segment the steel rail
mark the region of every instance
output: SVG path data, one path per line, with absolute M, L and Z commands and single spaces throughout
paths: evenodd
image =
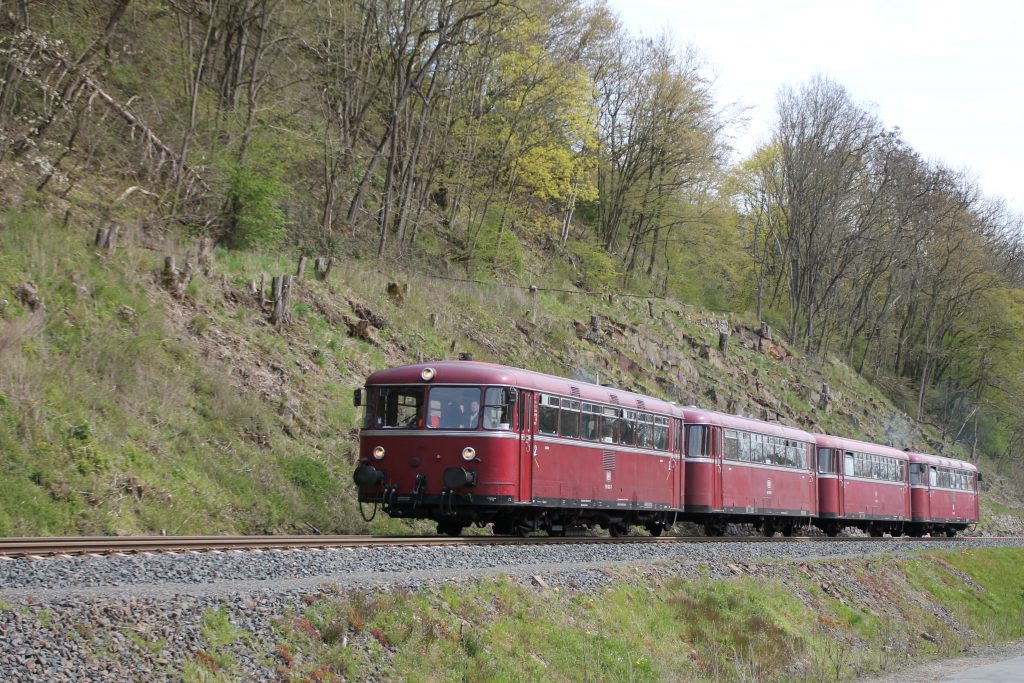
M 607 537 L 583 536 L 549 537 L 483 536 L 399 536 L 389 537 L 321 535 L 296 536 L 228 536 L 46 537 L 0 538 L 0 557 L 39 557 L 88 554 L 105 555 L 150 553 L 273 550 L 290 550 L 320 548 L 408 547 L 439 546 L 506 545 L 634 544 L 639 543 L 818 542 L 845 542 L 934 541 L 954 542 L 962 540 L 985 538 L 1020 541 L 1020 537 L 986 537 L 968 536 L 925 538 L 830 537 L 822 536 L 765 537 L 753 536 L 693 537 L 671 536 L 653 537 L 645 536 Z

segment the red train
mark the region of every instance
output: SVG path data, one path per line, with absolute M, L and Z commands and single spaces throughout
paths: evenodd
M 539 530 L 558 536 L 571 527 L 600 525 L 619 536 L 631 525 L 643 525 L 655 536 L 677 521 L 699 522 L 710 536 L 724 534 L 728 523 L 751 523 L 769 535 L 777 531 L 787 535 L 810 523 L 832 536 L 846 527 L 859 527 L 874 536 L 957 532 L 978 521 L 978 470 L 971 464 L 690 407 L 681 407 L 647 396 L 510 367 L 471 361 L 448 361 L 386 369 L 369 376 L 364 390 L 356 390 L 356 406 L 366 404 L 355 478 L 361 503 L 377 504 L 391 516 L 436 520 L 439 533 L 457 536 L 466 526 L 492 524 L 495 534 L 521 534 Z

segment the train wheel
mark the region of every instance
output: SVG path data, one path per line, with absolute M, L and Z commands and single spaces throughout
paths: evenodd
M 868 527 L 868 532 L 871 537 L 879 538 L 883 536 L 884 532 L 882 528 L 874 526 Z
M 945 531 L 946 536 L 951 538 L 956 536 L 957 532 L 958 531 L 954 528 L 947 528 Z
M 795 529 L 794 525 L 790 524 L 784 524 L 780 530 L 784 537 L 791 537 L 794 535 Z
M 703 523 L 705 535 L 711 537 L 719 537 L 724 535 L 726 530 L 726 523 L 719 520 L 708 520 Z
M 492 533 L 497 536 L 506 536 L 515 535 L 516 531 L 516 525 L 512 522 L 503 520 L 492 523 Z
M 646 527 L 652 537 L 660 537 L 665 527 L 661 523 L 649 523 Z
M 841 527 L 837 524 L 828 524 L 824 530 L 826 537 L 837 537 L 841 531 Z
M 774 520 L 770 519 L 766 519 L 762 521 L 760 527 L 760 531 L 762 535 L 769 538 L 773 537 L 777 529 L 776 528 Z
M 612 523 L 608 525 L 608 531 L 610 536 L 615 537 L 619 537 L 628 535 L 628 526 L 623 523 Z
M 437 534 L 453 537 L 460 536 L 465 526 L 460 520 L 442 520 L 437 523 Z

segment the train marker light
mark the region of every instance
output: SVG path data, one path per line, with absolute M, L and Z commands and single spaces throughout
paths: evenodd
M 376 446 L 373 450 L 372 454 L 375 459 L 378 460 L 382 460 L 385 454 L 385 450 L 384 447 L 380 446 Z
M 474 447 L 466 447 L 462 450 L 461 457 L 466 461 L 472 461 L 476 457 L 476 453 Z
M 420 374 L 422 381 L 428 382 L 432 380 L 436 375 L 435 369 L 427 367 L 423 369 Z

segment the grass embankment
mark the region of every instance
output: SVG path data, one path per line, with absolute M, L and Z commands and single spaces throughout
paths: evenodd
M 595 593 L 526 586 L 502 577 L 413 592 L 343 593 L 314 600 L 300 613 L 288 615 L 279 622 L 279 641 L 272 645 L 274 666 L 288 680 L 498 681 L 841 681 L 963 653 L 968 646 L 1024 637 L 1024 551 L 1016 548 L 929 553 L 914 559 L 875 558 L 849 561 L 744 565 L 732 579 L 683 578 L 666 568 L 608 570 L 609 586 Z M 197 681 L 212 674 L 223 680 L 233 680 L 233 650 L 257 646 L 235 632 L 231 638 L 206 638 L 211 649 L 189 665 L 190 677 Z
M 419 359 L 453 358 L 455 352 L 569 376 L 587 375 L 602 382 L 676 401 L 756 415 L 767 406 L 790 422 L 883 441 L 887 430 L 908 431 L 913 427 L 877 390 L 840 362 L 808 360 L 791 349 L 782 360 L 758 351 L 751 337 L 735 336 L 726 359 L 714 350 L 725 314 L 711 314 L 677 302 L 589 296 L 553 290 L 571 287 L 566 264 L 534 258 L 530 278 L 554 288 L 531 295 L 520 288 L 428 278 L 381 268 L 378 261 L 341 260 L 325 284 L 308 275 L 294 286 L 291 325 L 275 331 L 246 288 L 250 279 L 296 271 L 294 255 L 218 249 L 210 274 L 197 273 L 180 301 L 160 284 L 164 255 L 174 254 L 182 266 L 189 243 L 142 233 L 125 235 L 112 255 L 93 248 L 91 227 L 66 226 L 39 208 L 0 212 L 0 313 L 0 535 L 261 533 L 299 530 L 350 533 L 408 530 L 408 525 L 380 516 L 368 525 L 359 517 L 350 476 L 357 418 L 350 394 L 374 370 Z M 25 283 L 34 282 L 45 308 L 32 312 L 14 293 Z M 367 339 L 352 336 L 346 323 L 364 316 L 374 321 Z M 400 302 L 388 298 L 385 288 L 390 279 L 409 286 Z M 830 387 L 831 404 L 824 408 L 817 397 L 823 381 Z M 591 314 L 602 320 L 598 331 L 589 328 Z M 729 314 L 730 324 L 754 322 Z

